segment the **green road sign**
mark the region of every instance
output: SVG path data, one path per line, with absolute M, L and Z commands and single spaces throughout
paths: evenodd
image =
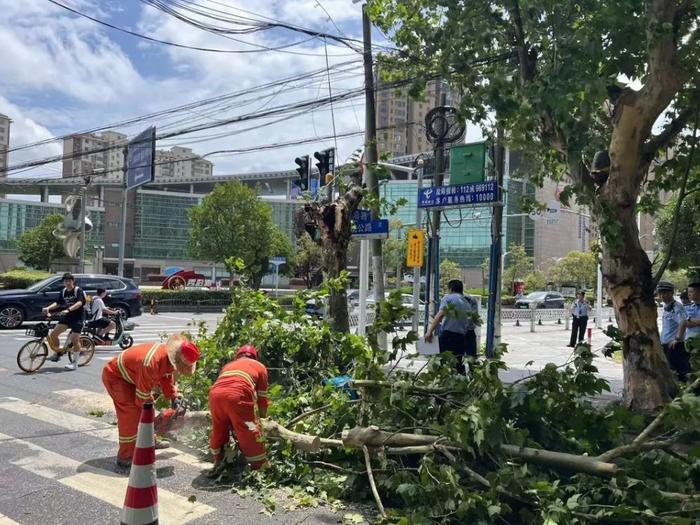
M 481 182 L 485 181 L 486 156 L 486 142 L 478 142 L 469 144 L 457 145 L 453 145 L 450 150 L 450 185 Z

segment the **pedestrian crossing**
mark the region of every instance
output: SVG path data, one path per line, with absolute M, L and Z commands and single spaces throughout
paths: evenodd
M 0 397 L 0 418 L 4 423 L 0 433 L 0 449 L 4 463 L 28 474 L 47 480 L 83 497 L 97 499 L 110 510 L 110 516 L 104 516 L 103 523 L 117 523 L 127 487 L 128 478 L 108 469 L 107 465 L 113 465 L 113 460 L 107 461 L 102 469 L 97 462 L 83 461 L 65 452 L 88 451 L 96 447 L 101 456 L 105 456 L 104 447 L 114 455 L 118 441 L 116 426 L 110 424 L 111 417 L 91 418 L 13 397 Z M 215 508 L 205 503 L 201 503 L 173 490 L 159 486 L 158 492 L 160 523 L 167 525 L 195 523 L 214 512 Z M 175 463 L 175 469 L 187 468 L 193 476 L 212 465 L 193 455 L 175 448 L 157 452 L 157 466 L 166 463 Z M 0 525 L 22 525 L 35 522 L 33 518 L 25 522 L 21 516 L 8 517 L 11 508 L 0 508 Z M 66 397 L 94 398 L 108 396 L 85 390 L 71 389 Z M 53 523 L 81 523 L 73 516 L 55 516 Z M 18 436 L 10 433 L 15 427 L 25 430 Z M 7 505 L 10 499 L 6 493 L 0 505 Z M 81 447 L 66 446 L 66 443 L 82 443 Z M 56 394 L 66 396 L 66 392 L 57 391 Z M 86 439 L 90 441 L 90 445 L 84 444 Z

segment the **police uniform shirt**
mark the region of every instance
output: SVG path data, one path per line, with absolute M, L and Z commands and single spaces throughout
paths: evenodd
M 696 303 L 692 303 L 686 306 L 685 309 L 687 316 L 688 320 L 700 321 L 700 304 Z M 692 337 L 700 337 L 700 326 L 695 326 L 691 327 L 687 327 L 685 334 L 685 341 Z
M 589 307 L 587 301 L 580 301 L 578 300 L 575 302 L 573 315 L 578 318 L 579 317 L 588 317 L 588 311 Z
M 662 314 L 662 330 L 660 338 L 663 345 L 669 344 L 678 337 L 681 322 L 687 318 L 686 310 L 680 302 L 675 300 L 669 305 L 664 304 Z

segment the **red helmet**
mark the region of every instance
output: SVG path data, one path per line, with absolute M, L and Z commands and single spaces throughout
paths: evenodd
M 247 344 L 240 347 L 236 354 L 236 358 L 245 357 L 249 357 L 258 360 L 258 353 L 255 347 L 251 344 Z
M 182 356 L 187 362 L 191 364 L 197 362 L 200 356 L 200 351 L 197 346 L 193 343 L 189 341 L 186 341 L 181 344 L 180 351 Z

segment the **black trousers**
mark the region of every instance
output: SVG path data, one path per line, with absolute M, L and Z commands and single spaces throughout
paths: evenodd
M 572 320 L 571 334 L 569 346 L 574 346 L 578 343 L 582 342 L 584 338 L 588 320 L 588 316 L 576 317 L 574 316 Z
M 671 369 L 676 372 L 680 381 L 685 382 L 687 381 L 687 376 L 690 371 L 690 354 L 685 350 L 684 343 L 678 341 L 672 349 L 667 343 L 662 345 L 666 357 Z
M 458 373 L 466 376 L 466 369 L 463 360 L 463 356 L 477 357 L 476 338 L 475 331 L 471 330 L 465 334 L 448 331 L 443 331 L 439 337 L 439 347 L 440 353 L 447 352 L 451 352 L 457 359 L 457 364 L 456 368 Z

